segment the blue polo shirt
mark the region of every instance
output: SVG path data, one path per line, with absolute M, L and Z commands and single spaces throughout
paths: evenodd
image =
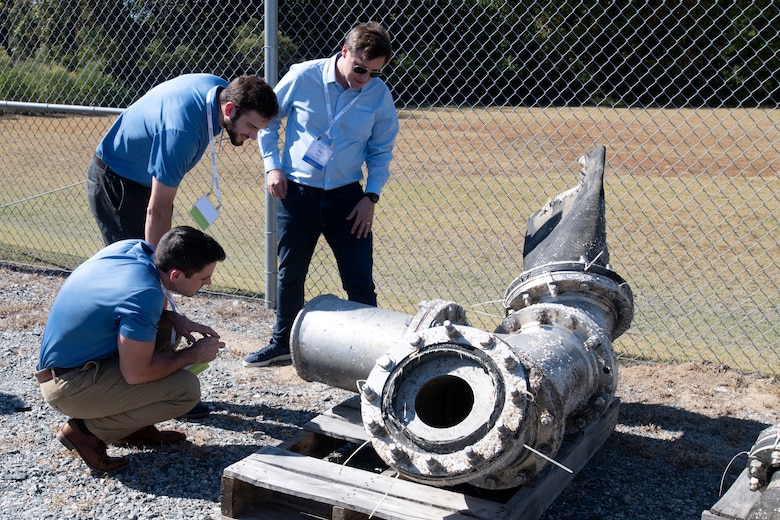
M 214 135 L 219 134 L 218 115 L 219 111 L 218 96 L 212 95 L 207 105 L 207 97 L 211 89 L 216 94 L 216 87 L 226 87 L 227 81 L 211 74 L 187 74 L 162 83 L 153 88 L 126 109 L 117 119 L 96 149 L 96 153 L 111 170 L 120 176 L 148 187 L 152 185 L 152 176 L 168 187 L 178 187 L 185 174 L 197 164 L 209 145 L 207 106 L 211 106 Z
M 54 367 L 67 368 L 82 366 L 89 361 L 111 357 L 118 352 L 118 334 L 142 342 L 155 341 L 158 322 L 164 308 L 164 295 L 158 271 L 151 258 L 154 250 L 150 243 L 137 239 L 118 241 L 106 247 L 75 269 L 63 284 L 52 305 L 43 335 L 37 370 Z

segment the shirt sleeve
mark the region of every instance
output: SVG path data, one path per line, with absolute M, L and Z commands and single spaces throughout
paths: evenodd
M 267 128 L 263 129 L 259 132 L 258 142 L 263 159 L 265 172 L 275 169 L 282 169 L 279 145 L 279 134 L 282 119 L 286 117 L 294 100 L 293 92 L 294 90 L 295 66 L 280 81 L 277 85 L 274 90 L 277 96 L 280 110 L 278 114 L 271 119 Z
M 396 138 L 399 131 L 399 124 L 394 104 L 390 95 L 386 95 L 383 101 L 381 113 L 375 121 L 372 134 L 367 143 L 365 164 L 367 169 L 366 192 L 379 193 L 389 178 L 390 174 L 389 166 L 393 156 L 393 151 Z
M 152 289 L 145 289 L 131 294 L 115 307 L 115 318 L 119 323 L 119 334 L 129 339 L 141 342 L 147 342 L 156 340 L 157 328 L 163 309 L 164 300 L 160 292 Z

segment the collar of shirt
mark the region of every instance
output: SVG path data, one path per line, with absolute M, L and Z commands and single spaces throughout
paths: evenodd
M 330 59 L 326 65 L 325 76 L 328 83 L 337 83 L 336 74 L 336 63 L 340 55 L 340 53 L 330 58 Z

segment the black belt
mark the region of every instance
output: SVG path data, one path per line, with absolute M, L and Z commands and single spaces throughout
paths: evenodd
M 53 367 L 51 368 L 47 368 L 35 373 L 35 376 L 39 383 L 44 383 L 50 381 L 56 375 L 61 376 L 67 373 L 73 371 L 78 370 L 82 367 L 62 368 Z
M 95 155 L 94 157 L 95 161 L 99 168 L 110 171 L 113 173 L 107 166 L 99 156 Z
M 360 182 L 355 182 L 344 185 L 334 188 L 326 190 L 326 189 L 314 187 L 291 180 L 288 179 L 288 182 L 300 186 L 305 190 L 310 191 L 320 192 L 337 193 L 343 190 L 353 189 L 360 186 Z

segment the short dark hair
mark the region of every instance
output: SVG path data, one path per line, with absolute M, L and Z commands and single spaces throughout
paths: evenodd
M 266 119 L 270 119 L 279 113 L 279 106 L 277 98 L 271 86 L 260 77 L 252 75 L 238 77 L 232 80 L 228 85 L 220 94 L 220 104 L 231 102 L 235 103 L 236 111 L 233 117 L 237 118 L 244 112 L 253 110 L 257 112 Z
M 357 24 L 348 32 L 345 38 L 344 44 L 350 52 L 355 53 L 360 52 L 365 60 L 372 60 L 379 57 L 385 57 L 385 65 L 389 62 L 392 56 L 392 51 L 390 35 L 388 31 L 381 25 L 374 21 Z
M 163 272 L 168 272 L 172 269 L 177 269 L 181 271 L 188 277 L 204 269 L 207 265 L 219 261 L 224 261 L 226 257 L 225 251 L 215 239 L 199 230 L 189 226 L 179 226 L 171 229 L 162 236 L 154 253 L 154 264 Z

